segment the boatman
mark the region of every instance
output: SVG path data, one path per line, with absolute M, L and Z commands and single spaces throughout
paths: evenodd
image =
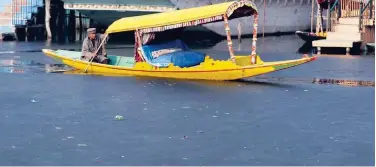
M 108 41 L 108 37 L 106 38 L 104 34 L 102 34 L 96 33 L 96 29 L 94 28 L 89 28 L 87 31 L 88 35 L 84 40 L 82 46 L 82 54 L 81 59 L 89 61 L 92 59 L 90 58 L 95 58 L 91 61 L 104 64 L 108 64 L 108 60 L 106 51 L 105 46 L 106 42 Z M 95 53 L 99 47 L 103 39 L 104 40 L 105 40 L 103 44 L 96 54 Z

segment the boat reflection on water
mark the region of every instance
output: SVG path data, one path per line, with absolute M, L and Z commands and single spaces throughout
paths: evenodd
M 5 73 L 24 73 L 29 70 L 26 68 L 31 67 L 39 66 L 43 65 L 35 61 L 31 60 L 21 60 L 7 59 L 5 60 L 0 60 L 0 72 Z
M 307 54 L 313 53 L 314 52 L 314 48 L 312 46 L 312 42 L 306 42 L 298 49 L 298 53 Z
M 44 65 L 36 61 L 32 60 L 20 60 L 10 59 L 8 60 L 0 60 L 0 66 L 41 66 Z
M 53 66 L 57 70 L 52 73 L 60 73 L 70 75 L 85 75 L 94 76 L 117 77 L 131 77 L 142 84 L 148 84 L 152 86 L 159 85 L 163 85 L 172 86 L 178 84 L 176 83 L 183 84 L 198 84 L 202 86 L 204 85 L 212 87 L 212 86 L 221 87 L 226 87 L 231 88 L 251 85 L 256 86 L 267 86 L 282 87 L 286 88 L 287 87 L 291 87 L 288 82 L 282 83 L 272 82 L 276 81 L 271 78 L 265 77 L 260 76 L 247 79 L 243 79 L 227 81 L 221 81 L 199 80 L 186 80 L 169 78 L 147 77 L 145 76 L 143 77 L 131 75 L 124 76 L 126 75 L 114 74 L 92 73 L 91 72 L 85 73 L 84 71 L 75 69 L 64 71 L 57 68 L 65 68 L 60 64 L 51 64 L 48 66 Z
M 0 68 L 2 69 L 1 72 L 10 73 L 21 73 L 30 72 L 32 71 L 37 72 L 41 70 L 44 64 L 38 62 L 33 60 L 21 60 L 9 59 L 7 60 L 0 60 Z
M 84 71 L 80 70 L 74 70 L 76 69 L 62 72 L 64 74 L 79 75 L 91 75 L 102 76 L 117 77 L 126 77 L 131 76 L 133 75 L 128 75 L 112 74 L 96 73 L 89 72 L 85 73 Z
M 0 65 L 0 72 L 5 73 L 25 73 L 25 70 L 13 67 L 1 67 Z

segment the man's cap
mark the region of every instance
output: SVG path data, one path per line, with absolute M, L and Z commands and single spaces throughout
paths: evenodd
M 88 34 L 96 33 L 96 28 L 88 28 L 87 31 Z

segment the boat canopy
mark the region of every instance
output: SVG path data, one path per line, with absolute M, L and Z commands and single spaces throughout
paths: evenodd
M 107 34 L 130 31 L 141 31 L 141 33 L 160 32 L 162 31 L 184 27 L 194 26 L 213 22 L 224 21 L 224 16 L 231 19 L 242 17 L 251 16 L 258 13 L 257 8 L 255 4 L 251 1 L 247 0 L 240 0 L 236 1 L 228 2 L 211 5 L 166 12 L 139 16 L 122 18 L 114 22 L 110 25 L 106 31 Z

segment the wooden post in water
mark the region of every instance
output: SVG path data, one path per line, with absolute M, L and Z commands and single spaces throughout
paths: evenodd
M 311 14 L 311 34 L 313 31 L 313 27 L 314 13 L 315 0 L 312 0 Z
M 83 34 L 83 29 L 82 16 L 80 12 L 79 13 L 79 31 L 80 37 L 79 35 L 79 40 L 82 41 L 82 34 L 83 36 L 82 32 Z
M 49 41 L 52 37 L 52 35 L 50 25 L 50 17 L 51 19 L 50 10 L 51 0 L 45 0 L 45 25 L 47 34 L 47 38 Z
M 237 30 L 238 28 L 238 35 L 239 45 L 242 41 L 241 36 L 242 36 L 241 27 L 241 23 L 239 19 Z
M 263 39 L 265 36 L 265 29 L 266 15 L 266 0 L 264 0 L 264 7 L 263 20 Z
M 326 19 L 327 17 L 326 25 L 326 32 L 330 31 L 329 30 L 330 24 L 330 18 L 331 20 L 330 15 L 330 0 L 328 0 L 328 2 L 327 14 Z
M 75 36 L 76 38 L 76 19 L 75 12 L 74 10 L 70 10 L 69 13 L 69 25 L 68 23 L 69 27 L 69 40 L 70 42 L 74 42 L 76 40 Z
M 57 30 L 58 40 L 61 42 L 65 42 L 65 32 L 64 32 L 66 28 L 65 20 L 66 18 L 66 14 L 65 10 L 63 6 L 63 2 L 59 2 L 55 3 L 59 6 L 57 6 L 58 13 L 57 22 Z
M 316 30 L 315 31 L 317 35 L 319 31 L 320 26 L 319 28 L 320 21 L 319 23 L 320 10 L 320 6 L 321 5 L 317 4 L 317 8 L 316 19 Z M 316 0 L 312 0 L 314 1 Z

